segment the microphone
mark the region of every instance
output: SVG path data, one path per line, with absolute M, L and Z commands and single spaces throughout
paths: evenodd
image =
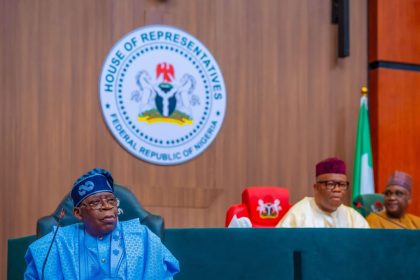
M 56 237 L 56 235 L 60 226 L 61 226 L 61 221 L 64 216 L 65 216 L 65 212 L 64 207 L 63 207 L 60 212 L 60 214 L 58 220 L 58 224 L 54 232 L 53 237 L 48 250 L 47 253 L 47 254 L 43 263 L 42 270 L 42 274 L 41 279 L 44 280 L 44 272 L 45 268 L 50 252 L 52 248 L 52 246 Z

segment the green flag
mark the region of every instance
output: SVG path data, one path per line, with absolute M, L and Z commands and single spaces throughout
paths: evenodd
M 373 169 L 372 160 L 372 154 L 370 136 L 370 132 L 368 114 L 367 97 L 364 93 L 361 98 L 357 132 L 356 145 L 354 165 L 353 176 L 353 183 L 352 198 L 353 202 L 357 196 L 361 194 L 365 194 L 374 193 Z

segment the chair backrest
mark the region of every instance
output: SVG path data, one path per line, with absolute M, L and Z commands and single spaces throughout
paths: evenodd
M 355 210 L 359 212 L 362 216 L 366 217 L 372 212 L 376 212 L 380 211 L 384 209 L 384 195 L 379 193 L 376 193 L 372 194 L 364 194 L 357 196 L 353 203 Z
M 274 227 L 286 213 L 290 208 L 291 206 L 289 202 L 289 193 L 288 189 L 274 186 L 253 186 L 245 189 L 242 193 L 242 204 L 235 204 L 230 207 L 227 212 L 225 226 L 228 227 L 233 217 L 239 218 L 246 217 L 250 219 L 253 227 Z
M 115 184 L 114 185 L 114 192 L 119 201 L 118 207 L 119 219 L 120 221 L 131 220 L 129 219 L 139 218 L 141 224 L 146 226 L 159 237 L 162 238 L 163 234 L 164 222 L 162 217 L 152 214 L 143 208 L 133 193 L 125 187 Z M 59 217 L 62 209 L 65 211 L 65 215 L 61 220 L 61 226 L 64 226 L 80 222 L 73 215 L 73 202 L 69 192 L 64 199 L 60 203 L 55 211 L 50 215 L 40 218 L 37 223 L 37 239 L 52 231 L 52 228 L 58 224 Z

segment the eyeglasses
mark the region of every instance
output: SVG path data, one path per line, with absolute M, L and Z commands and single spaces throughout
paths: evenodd
M 118 199 L 115 197 L 108 197 L 100 199 L 98 198 L 86 203 L 82 203 L 81 206 L 88 207 L 94 210 L 99 210 L 106 206 L 104 205 L 108 205 L 112 206 L 112 208 L 117 206 L 118 204 Z M 106 204 L 104 202 L 105 200 Z
M 388 197 L 392 197 L 390 196 L 394 195 L 399 198 L 400 198 L 406 195 L 406 193 L 402 191 L 396 190 L 398 191 L 393 192 L 389 190 L 388 190 L 384 192 L 384 196 Z
M 335 189 L 336 186 L 337 188 L 337 185 L 340 190 L 347 190 L 349 187 L 349 182 L 345 181 L 320 181 L 316 182 L 319 184 L 323 184 L 326 188 L 327 190 L 331 190 Z

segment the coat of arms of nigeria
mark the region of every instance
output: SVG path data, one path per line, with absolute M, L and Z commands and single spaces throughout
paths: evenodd
M 140 70 L 136 77 L 136 83 L 139 88 L 132 92 L 131 99 L 140 104 L 139 105 L 138 121 L 145 122 L 150 124 L 158 122 L 167 122 L 179 125 L 191 125 L 193 121 L 192 107 L 200 104 L 200 99 L 198 95 L 194 93 L 196 81 L 192 75 L 185 73 L 179 81 L 175 77 L 175 70 L 173 65 L 168 63 L 161 63 L 156 66 L 155 77 L 146 70 Z

